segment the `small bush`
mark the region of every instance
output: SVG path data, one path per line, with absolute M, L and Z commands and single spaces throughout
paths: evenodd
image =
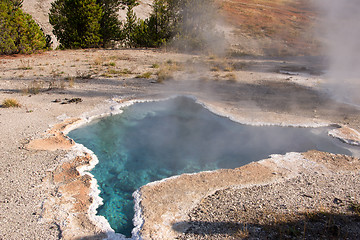
M 21 106 L 17 100 L 15 99 L 5 99 L 2 104 L 2 107 L 5 108 L 15 107 L 19 107 Z
M 224 76 L 229 82 L 236 82 L 236 75 L 233 73 L 229 73 Z
M 54 79 L 48 82 L 48 84 L 47 91 L 60 89 L 63 90 L 65 89 L 65 82 L 66 81 L 62 80 L 57 81 Z
M 115 75 L 122 74 L 122 72 L 112 68 L 110 69 L 108 69 L 108 74 L 109 74 L 112 75 L 110 74 Z
M 249 235 L 249 230 L 247 225 L 245 223 L 243 226 L 239 227 L 233 235 L 235 237 L 240 239 L 244 239 L 248 238 L 250 234 Z
M 70 88 L 74 87 L 75 83 L 75 77 L 69 77 L 65 79 L 68 81 L 68 84 Z
M 211 55 L 208 56 L 209 60 L 215 60 L 216 58 L 216 56 L 211 54 Z
M 354 201 L 350 201 L 350 210 L 351 210 L 356 214 L 359 216 L 360 216 L 360 203 Z
M 20 60 L 21 64 L 19 68 L 19 70 L 28 70 L 32 69 L 30 62 L 30 60 Z
M 153 72 L 146 72 L 142 74 L 136 76 L 136 78 L 142 78 L 149 79 L 151 77 L 152 73 Z
M 84 80 L 86 79 L 90 79 L 92 78 L 91 73 L 78 71 L 76 73 L 75 79 L 80 79 Z
M 111 62 L 103 64 L 103 66 L 112 66 L 113 67 L 117 64 L 114 62 Z
M 164 68 L 160 69 L 157 73 L 157 78 L 158 76 L 157 81 L 158 83 L 162 83 L 166 80 L 172 79 L 173 77 L 173 71 L 170 71 L 172 70 L 167 68 Z
M 98 65 L 103 65 L 104 59 L 102 57 L 98 57 L 94 59 L 94 65 L 100 66 Z
M 23 94 L 33 94 L 35 95 L 39 93 L 43 88 L 43 82 L 34 80 L 28 87 L 22 90 Z
M 211 71 L 215 72 L 220 71 L 219 67 L 215 66 L 214 66 L 210 68 L 210 72 Z
M 160 67 L 160 65 L 156 63 L 152 64 L 151 68 L 155 68 L 156 69 Z
M 106 73 L 102 73 L 100 76 L 102 77 L 111 78 L 113 77 L 113 75 Z
M 224 71 L 227 72 L 231 72 L 235 69 L 231 66 L 228 66 L 224 68 Z
M 119 72 L 122 74 L 132 74 L 132 71 L 126 68 L 122 70 Z

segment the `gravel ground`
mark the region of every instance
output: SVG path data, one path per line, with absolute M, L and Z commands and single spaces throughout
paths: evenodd
M 237 189 L 231 188 L 218 191 L 207 197 L 194 209 L 189 214 L 189 221 L 184 224 L 190 225 L 184 233 L 176 239 L 360 239 L 360 214 L 353 211 L 351 207 L 353 202 L 360 198 L 359 190 L 360 184 L 360 175 L 356 173 L 337 173 L 326 175 L 319 173 L 305 174 L 282 182 Z

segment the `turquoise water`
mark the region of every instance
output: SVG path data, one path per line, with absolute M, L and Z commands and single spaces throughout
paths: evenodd
M 132 221 L 134 214 L 132 193 L 141 186 L 153 181 L 184 173 L 191 173 L 222 168 L 235 168 L 251 162 L 266 158 L 271 154 L 283 154 L 287 152 L 302 152 L 313 149 L 336 153 L 351 155 L 350 151 L 344 148 L 344 144 L 337 140 L 327 136 L 328 128 L 299 128 L 268 126 L 264 127 L 250 126 L 236 123 L 228 119 L 215 115 L 190 98 L 184 97 L 179 97 L 172 99 L 158 102 L 138 103 L 126 108 L 122 114 L 99 119 L 87 125 L 69 132 L 68 136 L 92 150 L 98 156 L 99 164 L 90 172 L 97 178 L 104 204 L 98 208 L 98 214 L 104 216 L 115 231 L 130 237 L 133 226 Z

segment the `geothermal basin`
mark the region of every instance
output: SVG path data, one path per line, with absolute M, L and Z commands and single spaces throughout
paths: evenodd
M 133 192 L 140 187 L 148 183 L 185 173 L 193 173 L 218 169 L 233 169 L 265 158 L 273 154 L 284 154 L 288 152 L 303 152 L 314 149 L 320 151 L 350 155 L 356 155 L 356 148 L 343 143 L 327 134 L 331 127 L 309 128 L 281 127 L 277 126 L 254 126 L 241 124 L 224 117 L 216 115 L 192 98 L 181 96 L 162 101 L 158 101 L 137 103 L 123 109 L 121 114 L 95 120 L 70 132 L 68 136 L 92 151 L 100 161 L 91 172 L 97 180 L 104 204 L 97 209 L 99 215 L 104 216 L 115 231 L 130 238 L 133 227 L 132 219 L 134 215 Z

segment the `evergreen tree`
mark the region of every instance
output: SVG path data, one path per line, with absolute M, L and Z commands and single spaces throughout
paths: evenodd
M 21 9 L 22 1 L 16 0 L 4 0 L 0 2 L 0 30 L 1 28 L 0 37 L 0 54 L 28 53 L 32 53 L 37 50 L 46 49 L 46 42 L 44 34 L 39 27 L 32 18 L 31 16 L 25 13 Z
M 136 0 L 124 0 L 123 3 L 128 6 L 127 7 L 126 22 L 123 30 L 125 38 L 124 39 L 126 44 L 131 47 L 135 47 L 137 43 L 136 39 L 138 38 L 137 34 L 136 33 L 136 29 L 138 26 L 137 22 L 137 18 L 133 8 L 139 4 Z
M 173 40 L 175 43 L 177 48 L 187 51 L 202 50 L 206 48 L 209 42 L 208 39 L 215 39 L 220 37 L 215 28 L 215 18 L 216 14 L 215 9 L 214 0 L 167 0 L 168 4 L 168 8 L 170 13 L 174 39 Z
M 126 30 L 129 36 L 128 41 L 130 46 L 156 47 L 158 47 L 167 42 L 170 38 L 172 33 L 169 20 L 170 20 L 169 14 L 167 6 L 166 0 L 155 0 L 153 4 L 153 11 L 149 18 L 145 20 L 139 19 L 138 21 L 131 8 L 128 9 L 128 14 L 126 26 L 128 26 Z
M 103 12 L 103 15 L 100 21 L 100 32 L 102 39 L 102 44 L 105 48 L 106 47 L 110 45 L 112 41 L 118 41 L 124 38 L 123 34 L 121 30 L 121 26 L 122 24 L 118 17 L 117 13 L 122 5 L 124 4 L 122 1 L 118 0 L 97 0 L 98 5 L 100 6 Z
M 216 39 L 217 37 L 214 30 L 214 21 L 215 9 L 213 5 L 213 0 L 155 0 L 153 4 L 153 9 L 149 18 L 145 20 L 141 20 L 137 21 L 135 26 L 135 19 L 132 10 L 128 11 L 128 26 L 127 31 L 130 36 L 129 42 L 134 46 L 157 47 L 169 42 L 178 49 L 188 51 L 201 50 L 207 47 L 208 39 Z
M 103 12 L 100 6 L 96 2 L 96 0 L 56 0 L 52 5 L 49 16 L 49 21 L 53 26 L 53 32 L 61 44 L 61 47 L 66 48 L 81 48 L 98 47 L 102 43 L 102 39 L 100 29 L 100 23 L 103 16 Z
M 166 0 L 155 0 L 153 6 L 153 12 L 147 21 L 150 31 L 150 36 L 149 36 L 152 41 L 154 47 L 159 46 L 166 42 L 171 38 L 174 31 L 171 21 L 171 15 L 167 5 Z

